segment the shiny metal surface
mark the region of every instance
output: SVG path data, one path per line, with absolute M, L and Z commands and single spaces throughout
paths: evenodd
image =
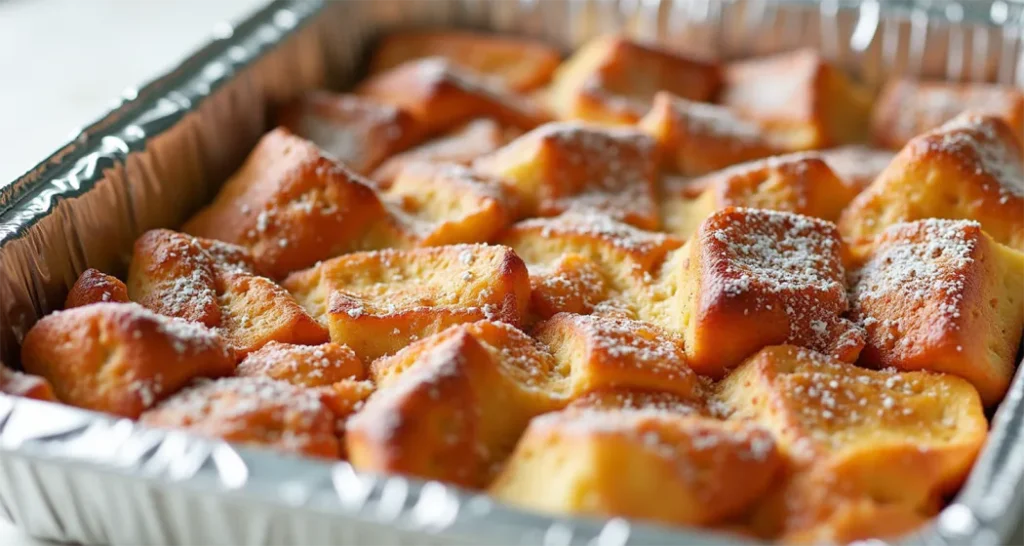
M 210 197 L 267 128 L 267 107 L 315 87 L 341 88 L 355 80 L 373 37 L 393 27 L 433 25 L 463 26 L 538 36 L 570 48 L 595 35 L 620 28 L 682 49 L 733 58 L 812 45 L 873 87 L 895 72 L 960 80 L 987 80 L 1024 86 L 1024 4 L 1019 1 L 811 0 L 563 0 L 367 0 L 320 2 L 278 0 L 229 31 L 173 71 L 123 98 L 122 103 L 45 161 L 0 192 L 0 358 L 16 367 L 20 338 L 38 317 L 60 306 L 69 286 L 86 266 L 122 273 L 135 236 L 152 227 L 176 226 Z M 437 483 L 356 473 L 345 463 L 330 465 L 163 431 L 72 408 L 0 395 L 0 514 L 37 536 L 93 544 L 473 543 L 560 544 L 738 544 L 738 538 L 687 529 L 668 529 L 616 519 L 602 521 L 534 515 L 497 505 L 485 497 Z M 987 544 L 1007 541 L 1024 508 L 1024 374 L 1019 374 L 994 419 L 989 442 L 961 493 L 933 524 L 903 541 L 908 544 Z

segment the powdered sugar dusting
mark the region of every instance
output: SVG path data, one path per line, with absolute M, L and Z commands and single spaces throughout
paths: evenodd
M 561 188 L 553 192 L 553 202 L 546 207 L 553 210 L 599 211 L 616 219 L 630 221 L 633 215 L 648 216 L 656 214 L 653 198 L 653 186 L 656 166 L 655 159 L 655 141 L 648 135 L 633 128 L 601 127 L 578 122 L 548 123 L 525 137 L 551 141 L 557 146 L 559 157 L 559 169 L 554 175 L 564 180 L 577 180 L 573 187 Z M 558 186 L 564 181 L 552 180 Z
M 764 132 L 758 124 L 737 116 L 734 110 L 719 105 L 690 101 L 665 94 L 659 96 L 658 100 L 669 100 L 674 115 L 686 123 L 687 128 L 694 138 L 709 137 L 736 144 L 760 144 L 764 139 Z
M 722 267 L 722 290 L 728 295 L 746 294 L 755 283 L 759 290 L 778 293 L 789 293 L 807 289 L 824 294 L 838 294 L 844 291 L 842 280 L 843 270 L 838 254 L 838 240 L 834 233 L 835 227 L 824 221 L 805 216 L 781 212 L 755 209 L 733 209 L 737 215 L 746 216 L 735 220 L 723 217 L 723 221 L 707 223 L 701 233 L 702 240 L 714 245 L 713 258 Z
M 633 253 L 644 254 L 653 252 L 672 240 L 667 234 L 646 231 L 615 220 L 603 214 L 583 212 L 569 212 L 554 218 L 538 218 L 525 220 L 517 224 L 515 228 L 523 231 L 538 230 L 544 238 L 566 235 L 584 236 L 602 240 L 622 250 Z
M 690 412 L 663 411 L 654 406 L 646 406 L 637 409 L 625 408 L 570 408 L 564 411 L 545 414 L 537 417 L 531 422 L 530 430 L 555 430 L 564 435 L 616 435 L 643 449 L 671 461 L 686 460 L 692 453 L 713 450 L 734 454 L 743 461 L 765 461 L 775 450 L 775 442 L 767 429 L 751 423 L 734 421 L 730 422 L 701 417 Z M 685 467 L 680 469 L 685 478 L 689 471 Z
M 333 442 L 335 423 L 330 410 L 324 405 L 316 389 L 306 389 L 284 382 L 262 377 L 232 377 L 209 381 L 202 381 L 172 396 L 142 416 L 142 421 L 150 425 L 181 427 L 200 433 L 274 446 L 290 451 L 303 451 L 314 445 Z
M 952 154 L 966 163 L 967 167 L 974 170 L 975 174 L 991 177 L 995 184 L 1001 203 L 1007 203 L 1011 198 L 1024 199 L 1024 160 L 1019 149 L 1011 143 L 1002 138 L 995 119 L 976 114 L 966 113 L 955 118 L 934 131 L 919 137 L 924 145 L 946 154 Z
M 726 391 L 730 404 L 739 409 L 741 418 L 756 418 L 774 428 L 776 433 L 787 439 L 787 447 L 798 461 L 814 461 L 819 455 L 863 442 L 864 435 L 900 438 L 911 445 L 942 436 L 948 426 L 942 410 L 937 421 L 933 412 L 920 414 L 918 408 L 942 408 L 949 393 L 949 384 L 943 376 L 920 373 L 901 373 L 890 370 L 874 371 L 847 364 L 800 348 L 777 348 L 768 353 L 761 353 L 771 364 L 761 369 L 775 402 L 751 407 L 748 397 L 762 396 L 760 392 L 751 392 L 742 385 L 730 385 Z M 780 408 L 788 415 L 782 416 L 775 414 Z M 760 413 L 774 407 L 771 414 Z
M 834 225 L 825 221 L 797 214 L 756 209 L 734 208 L 715 213 L 702 226 L 699 235 L 710 275 L 704 290 L 706 296 L 737 300 L 746 305 L 745 314 L 784 312 L 789 321 L 790 331 L 787 341 L 832 354 L 842 354 L 848 349 L 862 343 L 862 336 L 853 326 L 838 317 L 848 306 L 845 284 L 845 273 L 840 256 L 840 242 Z
M 559 315 L 554 320 L 568 322 L 586 338 L 592 350 L 603 353 L 616 360 L 630 363 L 634 367 L 656 372 L 667 378 L 695 380 L 695 374 L 686 364 L 682 340 L 674 335 L 655 326 L 637 321 L 619 318 L 576 315 Z
M 889 346 L 900 341 L 906 325 L 901 323 L 904 311 L 894 316 L 889 310 L 894 306 L 907 309 L 915 309 L 935 301 L 934 311 L 953 327 L 960 316 L 961 304 L 968 281 L 968 270 L 972 265 L 981 227 L 976 221 L 929 219 L 890 226 L 882 235 L 872 257 L 859 269 L 851 274 L 851 296 L 853 316 L 860 321 L 877 344 Z

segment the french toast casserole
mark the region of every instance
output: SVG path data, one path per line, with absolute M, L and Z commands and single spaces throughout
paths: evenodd
M 316 91 L 276 108 L 272 127 L 209 204 L 176 230 L 154 229 L 137 238 L 125 280 L 88 268 L 69 291 L 64 309 L 43 317 L 23 337 L 20 371 L 0 367 L 0 390 L 281 452 L 349 462 L 357 469 L 448 482 L 530 511 L 603 517 L 618 516 L 792 543 L 843 542 L 908 533 L 932 518 L 961 486 L 988 434 L 990 411 L 1000 403 L 1016 370 L 1024 327 L 1024 92 L 1010 86 L 897 79 L 878 90 L 864 88 L 813 49 L 727 62 L 700 58 L 619 35 L 602 36 L 569 55 L 532 39 L 448 30 L 388 34 L 373 51 L 367 77 L 349 92 Z

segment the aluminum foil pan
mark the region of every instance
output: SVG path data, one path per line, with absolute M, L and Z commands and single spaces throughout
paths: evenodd
M 149 228 L 176 226 L 209 199 L 268 127 L 268 108 L 315 87 L 343 88 L 355 80 L 374 38 L 389 29 L 412 26 L 460 26 L 537 36 L 569 49 L 600 33 L 621 29 L 683 49 L 732 58 L 808 46 L 818 48 L 866 84 L 876 86 L 891 74 L 906 73 L 957 80 L 984 80 L 1024 86 L 1024 5 L 1018 1 L 830 0 L 573 0 L 569 1 L 393 0 L 318 2 L 275 1 L 220 36 L 174 70 L 139 89 L 125 91 L 121 104 L 25 175 L 0 190 L 0 359 L 16 367 L 21 336 L 40 316 L 59 307 L 78 274 L 88 266 L 121 274 L 135 237 Z M 64 406 L 0 395 L 0 515 L 38 537 L 92 544 L 453 544 L 662 544 L 671 543 L 738 544 L 742 539 L 689 529 L 670 529 L 618 519 L 552 518 L 507 508 L 483 496 L 439 483 L 357 473 L 346 463 L 327 464 L 140 426 L 135 423 Z M 1020 372 L 994 418 L 989 441 L 962 491 L 934 522 L 903 541 L 908 544 L 969 544 L 1024 543 L 1024 537 L 1009 538 L 1024 509 L 1024 375 Z

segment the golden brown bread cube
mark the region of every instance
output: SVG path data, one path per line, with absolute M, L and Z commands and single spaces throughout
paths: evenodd
M 654 415 L 668 415 L 672 414 L 685 415 L 697 414 L 704 415 L 711 414 L 703 396 L 708 392 L 705 386 L 699 393 L 702 398 L 695 398 L 692 392 L 681 395 L 663 391 L 621 387 L 613 387 L 594 390 L 575 398 L 567 407 L 568 410 L 586 410 L 609 411 L 625 410 L 636 413 L 648 413 Z
M 777 488 L 782 497 L 768 496 L 754 518 L 757 526 L 771 533 L 796 534 L 824 523 L 851 502 L 867 500 L 909 512 L 927 513 L 935 508 L 937 499 L 956 488 L 966 475 L 986 436 L 988 426 L 977 392 L 965 380 L 949 375 L 918 372 L 873 371 L 848 364 L 815 352 L 792 346 L 770 346 L 750 358 L 719 385 L 719 399 L 734 412 L 730 418 L 754 421 L 770 429 L 790 467 L 786 481 Z
M 565 211 L 595 211 L 646 229 L 655 229 L 659 226 L 658 210 L 655 202 L 658 167 L 657 148 L 653 138 L 634 128 L 607 127 L 577 122 L 555 122 L 539 127 L 498 150 L 473 162 L 474 169 L 501 178 L 509 184 L 522 200 L 525 216 L 553 216 Z
M 222 309 L 220 328 L 240 358 L 272 341 L 303 344 L 319 344 L 329 340 L 328 332 L 302 308 L 284 288 L 264 277 L 235 273 L 222 276 L 223 285 L 218 298 Z
M 57 402 L 57 399 L 50 384 L 45 378 L 20 372 L 9 368 L 0 361 L 0 393 L 45 401 Z
M 715 213 L 702 223 L 696 234 L 667 266 L 680 271 L 671 306 L 661 320 L 663 325 L 683 332 L 689 366 L 699 373 L 717 378 L 765 346 L 788 343 L 818 350 L 849 362 L 855 361 L 864 343 L 863 331 L 841 315 L 848 310 L 845 273 L 841 258 L 841 241 L 834 225 L 822 220 L 790 213 L 755 209 L 730 208 Z
M 487 483 L 496 465 L 509 453 L 522 430 L 532 416 L 563 406 L 567 400 L 562 383 L 564 379 L 554 360 L 538 343 L 522 332 L 505 323 L 483 321 L 454 327 L 408 346 L 394 355 L 376 361 L 370 369 L 379 389 L 348 423 L 347 445 L 351 461 L 357 468 L 379 472 L 395 472 L 430 479 L 439 479 L 470 487 L 482 487 Z
M 490 241 L 516 218 L 517 212 L 517 199 L 498 179 L 477 173 L 462 165 L 419 162 L 408 162 L 383 195 L 392 205 L 391 212 L 407 234 L 412 246 L 429 246 Z
M 169 398 L 144 414 L 141 419 L 144 424 L 157 427 L 178 429 L 201 435 L 239 443 L 269 447 L 284 452 L 324 458 L 339 458 L 339 443 L 336 433 L 336 417 L 323 401 L 319 391 L 264 377 L 230 377 L 214 381 L 200 382 Z
M 852 241 L 863 241 L 876 236 L 893 223 L 930 218 L 969 219 L 980 222 L 984 230 L 997 241 L 1020 251 L 1024 251 L 1024 155 L 1011 130 L 1002 119 L 990 115 L 966 113 L 936 129 L 912 139 L 873 183 L 853 200 L 840 218 L 839 226 L 843 236 Z
M 582 313 L 589 307 L 591 311 L 601 314 L 634 318 L 648 287 L 652 283 L 670 252 L 682 246 L 682 241 L 670 235 L 642 230 L 597 214 L 566 213 L 558 217 L 525 220 L 513 225 L 501 238 L 500 242 L 511 247 L 524 259 L 531 269 L 531 278 L 537 277 L 536 287 L 546 291 L 536 295 L 534 299 L 549 299 L 553 303 L 557 298 L 568 297 L 580 301 L 577 311 Z M 572 267 L 581 271 L 568 273 L 570 284 L 565 286 L 556 285 L 552 291 L 546 287 L 549 282 L 558 282 L 559 269 Z M 593 277 L 599 271 L 605 284 L 580 286 L 580 282 L 571 280 L 572 276 Z M 544 315 L 544 307 L 539 307 L 534 311 L 539 315 Z M 589 261 L 594 267 L 583 264 Z
M 710 102 L 721 85 L 722 75 L 717 64 L 693 58 L 621 36 L 606 36 L 595 39 L 581 47 L 557 69 L 549 90 L 549 99 L 555 114 L 564 119 L 581 119 L 614 124 L 634 124 L 648 111 L 656 93 L 663 91 L 694 101 Z
M 819 493 L 814 497 L 817 504 L 801 503 L 812 512 L 806 516 L 813 523 L 805 525 L 794 525 L 797 529 L 782 536 L 778 541 L 787 544 L 846 544 L 874 540 L 893 540 L 920 529 L 938 510 L 920 511 L 900 505 L 895 505 L 864 498 L 849 498 L 837 495 Z M 781 489 L 781 495 L 798 495 L 791 486 Z
M 362 409 L 369 397 L 375 392 L 376 388 L 372 381 L 366 380 L 345 379 L 334 383 L 316 388 L 322 402 L 333 414 L 335 418 L 335 427 L 336 435 L 339 440 L 339 457 L 349 459 L 345 439 L 347 432 L 349 418 L 358 411 Z
M 742 115 L 758 122 L 774 137 L 779 144 L 792 151 L 831 147 L 862 140 L 866 132 L 870 95 L 850 81 L 842 71 L 822 58 L 818 52 L 809 48 L 785 53 L 735 62 L 728 65 L 725 70 L 723 90 L 719 98 L 721 103 Z
M 345 434 L 347 418 L 362 408 L 366 401 L 375 391 L 375 386 L 372 381 L 359 379 L 343 379 L 328 385 L 323 385 L 317 388 L 322 401 L 334 414 L 338 421 L 337 426 L 339 438 Z M 345 445 L 340 445 L 343 455 L 345 452 Z
M 558 217 L 525 220 L 514 225 L 502 236 L 501 243 L 513 247 L 529 266 L 533 293 L 530 300 L 537 303 L 532 310 L 534 317 L 543 318 L 561 310 L 629 318 L 636 318 L 650 299 L 647 294 L 663 263 L 672 251 L 683 245 L 681 240 L 665 234 L 645 231 L 597 214 L 566 213 Z M 562 309 L 555 306 L 563 302 L 571 306 Z
M 369 182 L 350 169 L 335 162 L 311 142 L 291 134 L 283 128 L 278 128 L 263 136 L 240 169 L 227 181 L 213 202 L 190 219 L 183 227 L 183 231 L 198 236 L 228 242 L 248 248 L 259 267 L 273 278 L 281 278 L 290 272 L 343 253 L 389 246 L 400 234 Z
M 363 363 L 349 347 L 332 343 L 327 343 L 320 345 L 301 345 L 282 343 L 273 341 L 247 356 L 237 365 L 236 376 L 267 377 L 306 387 L 321 387 L 348 380 L 360 380 L 366 377 Z
M 420 126 L 429 134 L 447 131 L 473 119 L 489 116 L 504 125 L 529 130 L 549 120 L 549 115 L 533 102 L 489 81 L 485 77 L 467 70 L 444 58 L 432 57 L 407 62 L 365 80 L 356 88 L 359 95 L 395 105 L 409 112 Z
M 473 245 L 455 245 L 402 251 L 394 250 L 350 254 L 327 261 L 313 268 L 290 275 L 283 284 L 310 313 L 328 326 L 333 342 L 350 346 L 365 362 L 395 352 L 416 339 L 432 335 L 452 325 L 486 319 L 502 321 L 517 325 L 521 323 L 529 302 L 529 281 L 525 264 L 511 249 L 503 246 Z
M 490 118 L 479 118 L 471 121 L 451 131 L 401 153 L 391 156 L 373 172 L 372 177 L 379 185 L 387 187 L 407 163 L 419 162 L 469 164 L 478 157 L 493 152 L 508 143 L 521 134 L 520 130 L 513 127 L 505 127 Z
M 146 232 L 135 241 L 128 277 L 127 292 L 131 300 L 161 314 L 199 323 L 209 327 L 217 327 L 223 318 L 218 300 L 218 277 L 231 272 L 255 274 L 256 267 L 251 256 L 244 248 L 210 239 L 199 238 L 165 229 L 154 229 Z
M 939 127 L 965 111 L 983 112 L 1003 119 L 1014 133 L 1019 143 L 1024 141 L 1024 91 L 1016 87 L 975 82 L 965 83 L 933 81 L 915 81 L 907 79 L 894 79 L 884 87 L 875 103 L 871 119 L 871 137 L 874 143 L 885 148 L 900 149 L 916 136 Z
M 684 239 L 693 235 L 702 221 L 715 211 L 732 206 L 785 211 L 835 221 L 843 210 L 858 193 L 859 189 L 837 175 L 818 154 L 797 153 L 767 158 L 738 165 L 689 181 L 680 191 L 668 186 L 663 190 L 662 215 L 666 230 Z M 694 188 L 705 188 L 697 197 L 691 197 Z
M 277 123 L 298 136 L 310 140 L 329 155 L 360 174 L 369 174 L 387 158 L 417 143 L 422 137 L 422 130 L 411 114 L 395 106 L 352 95 L 340 94 L 324 91 L 313 91 L 301 96 L 277 111 Z
M 856 188 L 858 192 L 866 188 L 885 170 L 895 157 L 895 153 L 889 150 L 873 148 L 861 145 L 847 145 L 821 151 L 820 155 L 832 170 L 850 186 Z
M 92 268 L 84 270 L 72 287 L 65 301 L 64 309 L 87 305 L 93 303 L 105 302 L 124 303 L 130 302 L 125 284 L 115 277 L 106 274 Z
M 530 314 L 540 319 L 546 319 L 560 312 L 583 314 L 590 314 L 611 298 L 611 289 L 602 269 L 598 264 L 582 255 L 568 252 L 549 264 L 528 264 L 531 288 Z
M 41 376 L 50 382 L 58 399 L 71 405 L 135 419 L 144 411 L 198 377 L 219 377 L 231 374 L 235 366 L 235 359 L 227 343 L 213 331 L 198 324 L 159 315 L 133 303 L 99 303 L 53 313 L 42 318 L 26 334 L 22 347 L 22 363 L 26 372 Z
M 240 357 L 272 341 L 306 344 L 327 342 L 328 334 L 284 289 L 265 277 L 254 274 L 253 260 L 244 248 L 217 241 L 198 238 L 168 230 L 150 230 L 141 236 L 136 242 L 128 277 L 128 291 L 132 299 L 161 314 L 198 322 L 206 326 L 218 328 Z
M 653 107 L 639 122 L 638 127 L 655 138 L 660 148 L 663 167 L 668 170 L 686 176 L 698 176 L 722 169 L 729 166 L 779 154 L 783 151 L 772 142 L 767 133 L 756 123 L 741 118 L 727 108 L 718 105 L 689 101 L 665 92 L 658 92 L 654 98 Z
M 994 405 L 1002 399 L 1013 376 L 1024 323 L 1024 254 L 999 244 L 982 231 L 981 225 L 975 221 L 930 219 L 892 225 L 870 245 L 858 250 L 860 266 L 851 275 L 852 316 L 866 331 L 867 343 L 861 356 L 861 362 L 877 367 L 944 372 L 962 377 L 974 385 L 986 405 Z
M 442 57 L 463 68 L 478 73 L 493 83 L 519 92 L 531 90 L 547 82 L 558 65 L 561 57 L 557 49 L 542 42 L 516 37 L 468 31 L 444 30 L 408 30 L 390 34 L 383 38 L 375 50 L 370 62 L 370 73 L 374 74 L 391 69 L 408 61 L 428 57 Z
M 600 516 L 632 517 L 673 524 L 712 525 L 742 513 L 767 491 L 782 463 L 770 433 L 761 427 L 737 421 L 728 422 L 697 415 L 654 410 L 608 410 L 575 408 L 534 418 L 489 492 L 500 500 L 532 510 Z
M 551 351 L 559 367 L 565 371 L 570 397 L 575 398 L 595 390 L 624 388 L 662 391 L 688 400 L 699 401 L 704 393 L 698 376 L 687 366 L 682 337 L 651 324 L 624 318 L 589 316 L 561 313 L 536 326 L 531 334 Z

